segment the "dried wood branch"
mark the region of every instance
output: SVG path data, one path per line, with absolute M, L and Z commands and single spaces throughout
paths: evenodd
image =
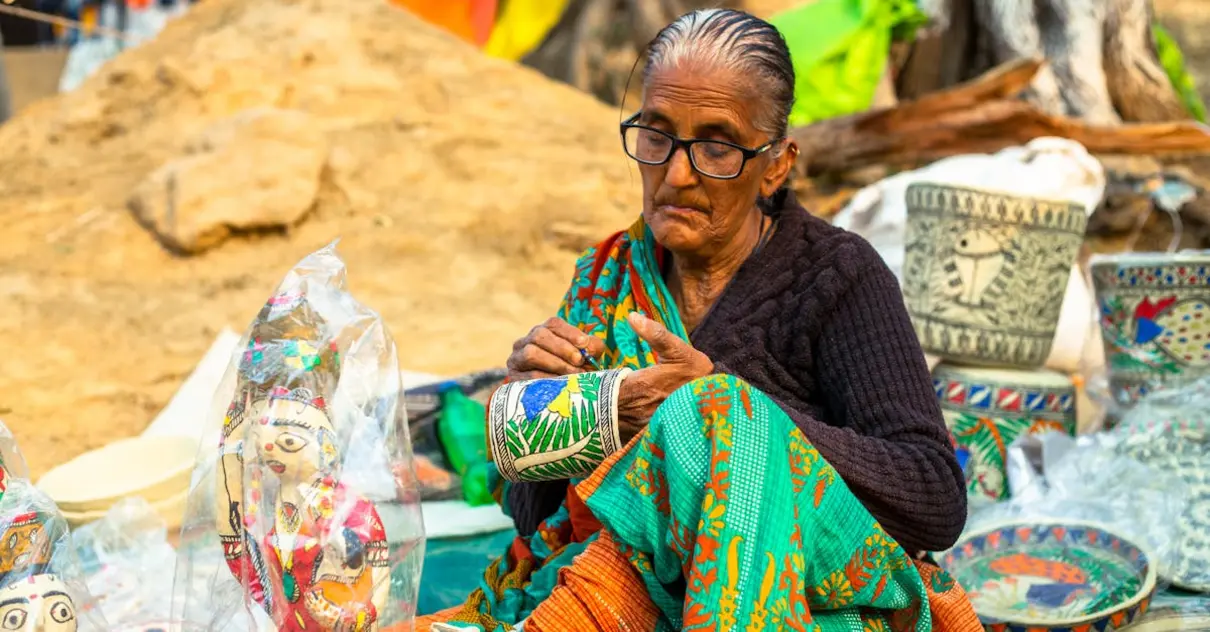
M 968 83 L 889 108 L 816 123 L 791 131 L 801 150 L 797 176 L 805 177 L 842 172 L 872 165 L 907 168 L 955 155 L 993 152 L 1046 136 L 1064 137 L 1082 143 L 1091 153 L 1167 155 L 1210 154 L 1210 128 L 1193 122 L 1180 122 L 1095 126 L 1073 118 L 1049 115 L 1019 98 L 1044 64 L 1035 58 L 1007 63 Z

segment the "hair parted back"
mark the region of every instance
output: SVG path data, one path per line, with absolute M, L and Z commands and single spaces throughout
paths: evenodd
M 689 62 L 706 63 L 742 73 L 757 82 L 757 88 L 767 101 L 759 120 L 753 122 L 758 129 L 778 139 L 786 134 L 789 114 L 794 102 L 795 76 L 788 47 L 782 34 L 770 23 L 745 12 L 731 9 L 699 9 L 683 15 L 662 29 L 647 47 L 643 78 L 645 88 L 653 73 Z

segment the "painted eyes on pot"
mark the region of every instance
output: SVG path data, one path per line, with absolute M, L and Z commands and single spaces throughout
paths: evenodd
M 54 621 L 61 623 L 65 623 L 74 619 L 74 612 L 71 604 L 65 601 L 60 601 L 51 606 L 50 615 Z
M 280 435 L 274 443 L 283 451 L 289 453 L 294 453 L 299 451 L 308 445 L 308 440 L 302 436 L 292 433 L 287 432 Z
M 19 630 L 23 628 L 25 624 L 28 615 L 26 611 L 21 609 L 14 609 L 3 615 L 3 619 L 0 623 L 5 630 Z

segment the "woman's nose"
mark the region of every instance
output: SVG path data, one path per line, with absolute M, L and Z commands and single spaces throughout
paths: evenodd
M 665 183 L 675 188 L 686 188 L 696 184 L 697 175 L 693 169 L 688 151 L 683 147 L 677 147 L 670 158 L 665 176 Z

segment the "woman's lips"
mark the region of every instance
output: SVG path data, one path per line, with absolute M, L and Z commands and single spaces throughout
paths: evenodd
M 671 205 L 662 205 L 657 208 L 660 212 L 668 214 L 690 214 L 705 213 L 701 209 L 690 207 Z

